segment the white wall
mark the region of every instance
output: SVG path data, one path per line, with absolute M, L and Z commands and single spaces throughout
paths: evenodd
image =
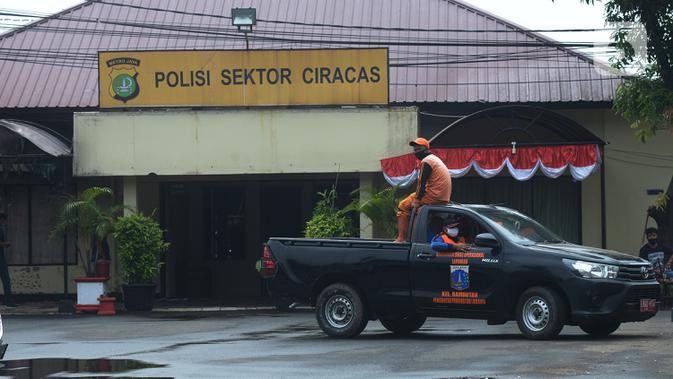
M 664 131 L 646 143 L 639 142 L 625 120 L 618 116 L 610 109 L 598 110 L 567 110 L 561 113 L 578 122 L 608 143 L 605 154 L 605 168 L 607 247 L 632 254 L 637 254 L 640 247 L 647 208 L 655 198 L 646 194 L 647 189 L 667 189 L 673 175 L 673 135 Z M 585 244 L 596 246 L 600 246 L 600 175 L 593 175 L 582 184 L 582 195 L 583 235 Z
M 408 141 L 417 136 L 417 113 L 415 108 L 402 108 L 332 108 L 204 111 L 176 110 L 169 111 L 76 113 L 74 123 L 74 172 L 76 176 L 133 176 L 154 173 L 158 175 L 190 175 L 351 172 L 380 172 L 380 159 L 409 152 Z
M 51 265 L 49 266 L 13 266 L 9 267 L 9 271 L 12 285 L 12 293 L 17 294 L 62 294 L 64 287 L 64 281 L 63 283 L 64 274 L 62 265 Z M 69 265 L 68 270 L 68 286 L 70 295 L 76 293 L 76 285 L 72 280 L 72 278 L 85 276 L 82 266 Z

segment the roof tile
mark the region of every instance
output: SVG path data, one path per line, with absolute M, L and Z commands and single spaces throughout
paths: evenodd
M 546 46 L 450 46 L 396 45 L 395 41 L 412 40 L 416 42 L 475 40 L 482 42 L 547 42 L 552 41 L 491 14 L 456 0 L 341 0 L 104 0 L 80 5 L 0 37 L 0 107 L 98 107 L 96 56 L 98 51 L 118 50 L 207 49 L 245 49 L 245 41 L 229 22 L 230 9 L 236 7 L 253 7 L 257 9 L 259 21 L 250 37 L 251 48 L 318 48 L 372 46 L 368 45 L 329 43 L 329 41 L 363 41 L 389 47 L 390 67 L 390 101 L 394 103 L 425 102 L 504 102 L 612 101 L 620 77 L 600 75 L 590 58 L 566 49 Z M 264 20 L 290 21 L 302 23 L 383 27 L 387 29 L 328 27 L 269 22 Z M 475 31 L 447 31 L 435 32 L 395 30 L 391 28 L 442 29 L 466 29 Z

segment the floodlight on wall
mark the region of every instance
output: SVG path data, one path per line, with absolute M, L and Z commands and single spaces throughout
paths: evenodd
M 252 27 L 256 24 L 256 8 L 232 8 L 231 12 L 232 24 L 237 27 L 240 31 L 247 33 L 252 31 Z
M 248 33 L 252 32 L 253 26 L 256 25 L 256 8 L 232 8 L 231 14 L 232 24 L 237 27 L 239 31 L 245 33 L 246 49 L 249 49 Z

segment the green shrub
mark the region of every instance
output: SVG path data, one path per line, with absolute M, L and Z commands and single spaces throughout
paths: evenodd
M 335 208 L 334 203 L 336 199 L 336 191 L 333 186 L 331 189 L 318 193 L 321 197 L 314 209 L 312 217 L 306 224 L 305 235 L 306 238 L 322 238 L 345 237 L 349 237 L 353 236 L 353 226 L 350 218 Z
M 119 260 L 123 270 L 123 277 L 125 282 L 130 284 L 151 283 L 159 267 L 159 260 L 160 254 L 168 248 L 168 243 L 164 242 L 163 236 L 163 232 L 157 222 L 152 219 L 139 213 L 118 218 L 115 227 L 114 236 L 117 243 L 117 249 L 119 256 Z

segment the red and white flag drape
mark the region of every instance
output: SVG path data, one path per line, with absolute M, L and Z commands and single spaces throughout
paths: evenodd
M 560 176 L 568 169 L 575 180 L 581 181 L 599 169 L 602 161 L 600 145 L 590 144 L 588 145 L 571 145 L 536 147 L 517 147 L 515 153 L 511 147 L 480 148 L 447 148 L 431 149 L 432 153 L 439 157 L 448 167 L 452 177 L 460 177 L 466 175 L 472 168 L 483 178 L 490 178 L 496 176 L 506 167 L 512 177 L 523 182 L 533 177 L 538 169 L 547 177 L 556 178 Z M 417 179 L 419 162 L 412 153 L 404 155 L 381 160 L 381 167 L 387 181 L 392 185 L 406 186 L 412 183 Z

